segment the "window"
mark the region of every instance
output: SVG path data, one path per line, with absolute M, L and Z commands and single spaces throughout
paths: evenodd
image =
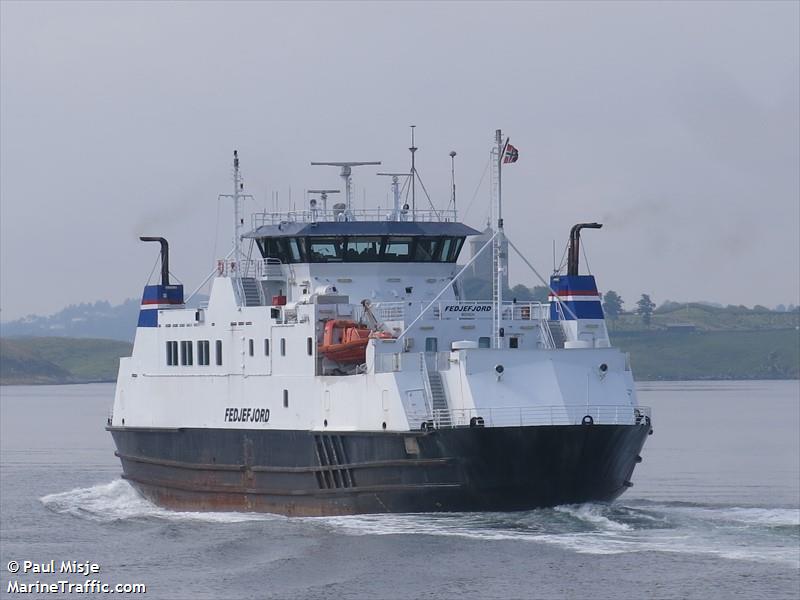
M 287 240 L 288 251 L 288 255 L 290 259 L 290 262 L 296 263 L 301 261 L 301 255 L 300 244 L 302 241 L 304 246 L 304 240 L 299 240 L 296 238 L 292 238 Z
M 257 240 L 258 246 L 264 258 L 276 259 L 283 263 L 369 262 L 456 262 L 465 238 L 461 237 L 431 236 L 364 236 L 291 237 L 261 238 Z
M 207 340 L 201 340 L 197 342 L 197 347 L 198 365 L 204 366 L 208 366 L 210 363 L 210 342 Z
M 445 238 L 442 243 L 442 247 L 440 255 L 442 262 L 447 262 L 451 251 L 452 245 L 452 238 Z M 486 252 L 484 252 L 485 257 Z
M 288 390 L 284 389 L 283 392 L 283 404 L 284 408 L 288 408 L 289 402 L 289 397 Z
M 264 354 L 265 356 L 269 356 L 270 352 L 270 340 L 268 339 L 264 339 Z
M 425 352 L 437 352 L 438 348 L 438 338 L 434 337 L 427 337 L 425 340 Z
M 464 241 L 464 237 L 453 239 L 449 255 L 448 255 L 447 259 L 442 258 L 442 261 L 456 262 L 462 246 Z
M 343 259 L 343 252 L 344 238 L 309 238 L 308 244 L 309 262 L 341 262 Z
M 181 365 L 187 366 L 191 366 L 193 363 L 193 345 L 192 341 L 186 340 L 181 341 Z
M 416 245 L 415 258 L 416 261 L 427 262 L 431 262 L 437 260 L 437 255 L 439 254 L 441 238 L 419 238 Z
M 249 339 L 248 348 L 249 352 L 249 356 L 254 356 L 254 341 L 253 339 Z
M 480 337 L 478 342 L 479 344 L 479 348 L 490 348 L 491 346 L 491 341 L 490 337 Z
M 307 354 L 310 356 L 314 355 L 313 354 L 313 340 L 310 336 L 307 339 Z
M 519 347 L 519 338 L 514 336 L 509 338 L 509 348 L 514 349 L 520 348 Z
M 178 366 L 178 346 L 176 341 L 166 341 L 166 360 L 168 366 Z
M 384 261 L 411 261 L 411 250 L 413 238 L 409 237 L 388 237 L 383 254 Z
M 223 363 L 222 350 L 222 341 L 217 339 L 215 343 L 216 365 L 220 367 Z
M 381 237 L 360 237 L 356 238 L 348 238 L 347 247 L 345 254 L 345 260 L 356 262 L 370 262 L 377 261 L 380 253 L 382 242 Z
M 286 342 L 285 338 L 281 338 L 280 346 L 280 350 L 281 356 L 285 356 L 286 354 Z

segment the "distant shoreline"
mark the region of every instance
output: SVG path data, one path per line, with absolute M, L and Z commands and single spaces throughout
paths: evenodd
M 633 331 L 618 330 L 613 327 L 610 333 L 612 345 L 629 355 L 634 377 L 638 382 L 681 381 L 721 381 L 800 380 L 800 332 L 795 328 L 706 331 L 670 331 L 657 329 Z M 120 357 L 131 355 L 132 346 L 129 342 L 105 339 L 50 337 L 4 338 L 0 339 L 0 385 L 60 385 L 116 382 Z

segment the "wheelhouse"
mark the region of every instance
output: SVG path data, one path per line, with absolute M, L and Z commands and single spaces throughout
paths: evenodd
M 262 226 L 245 236 L 255 239 L 263 259 L 276 259 L 283 263 L 456 263 L 466 236 L 477 233 L 473 229 L 458 223 L 420 223 L 351 222 L 339 223 L 297 224 L 291 223 L 274 226 Z

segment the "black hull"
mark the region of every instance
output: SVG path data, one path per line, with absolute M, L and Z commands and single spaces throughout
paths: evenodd
M 425 432 L 325 433 L 274 430 L 110 428 L 122 463 L 123 475 L 146 497 L 160 506 L 181 510 L 227 510 L 269 512 L 290 515 L 330 515 L 372 513 L 454 511 L 514 511 L 572 503 L 615 500 L 630 484 L 630 478 L 650 428 L 645 425 L 579 425 L 494 428 L 453 428 Z

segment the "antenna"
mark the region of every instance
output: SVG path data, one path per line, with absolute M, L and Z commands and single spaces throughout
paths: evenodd
M 322 202 L 322 207 L 323 212 L 327 211 L 327 195 L 330 194 L 340 193 L 340 190 L 307 190 L 307 193 L 312 194 L 319 194 Z
M 346 207 L 349 214 L 352 202 L 352 178 L 351 180 L 352 167 L 370 165 L 380 165 L 381 161 L 368 161 L 354 162 L 311 162 L 311 166 L 332 166 L 341 167 L 340 175 L 343 179 L 345 184 L 345 191 Z
M 392 219 L 396 221 L 400 220 L 400 216 L 402 213 L 400 203 L 400 194 L 399 177 L 410 177 L 412 173 L 394 173 L 378 172 L 378 176 L 392 176 L 392 188 L 394 204 Z M 407 206 L 403 208 L 407 211 Z
M 234 202 L 234 250 L 233 259 L 237 264 L 242 257 L 241 246 L 241 232 L 244 224 L 244 220 L 241 215 L 241 201 L 247 198 L 253 198 L 252 195 L 243 193 L 244 186 L 239 168 L 239 162 L 238 151 L 234 149 L 233 172 L 233 181 L 234 187 L 233 194 L 220 194 L 219 197 L 233 198 Z
M 454 159 L 457 154 L 454 150 L 449 153 L 449 155 L 451 158 L 451 175 L 452 197 L 452 201 L 454 213 L 454 217 L 457 215 L 456 210 L 456 188 L 454 172 Z M 457 221 L 457 218 L 453 219 Z
M 416 178 L 415 159 L 415 153 L 418 149 L 415 145 L 415 125 L 410 125 L 411 131 L 411 147 L 408 149 L 411 153 L 411 167 L 410 171 L 412 179 L 411 180 L 412 206 L 412 220 L 415 220 L 415 212 L 416 208 L 415 201 L 415 182 Z

